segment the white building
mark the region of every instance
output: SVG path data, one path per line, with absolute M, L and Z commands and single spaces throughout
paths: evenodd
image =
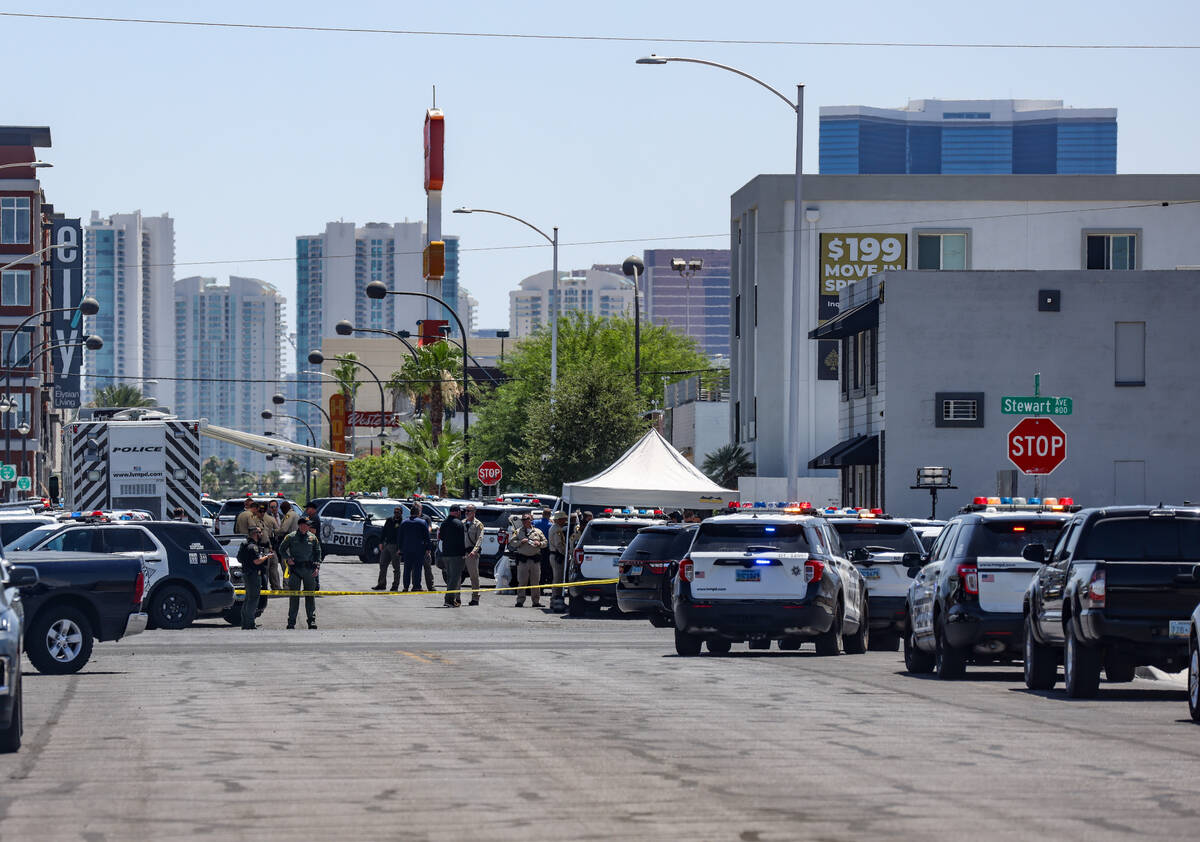
M 271 284 L 256 279 L 231 276 L 227 285 L 219 285 L 214 277 L 189 277 L 174 283 L 174 373 L 175 377 L 174 406 L 177 414 L 185 418 L 206 418 L 214 424 L 256 434 L 275 427 L 261 418 L 262 410 L 277 410 L 270 400 L 273 394 L 286 390 L 282 380 L 281 343 L 284 337 L 284 299 Z M 264 454 L 203 437 L 202 458 L 234 459 L 246 470 L 259 473 L 275 468 L 286 470 L 286 464 L 266 462 Z M 279 412 L 296 415 L 289 404 Z M 309 443 L 306 435 L 298 440 Z
M 913 269 L 950 270 L 1094 270 L 1169 269 L 1200 264 L 1200 175 L 806 175 L 803 184 L 803 288 L 818 299 L 818 321 L 836 317 L 840 288 L 881 271 Z M 731 286 L 733 297 L 730 422 L 733 440 L 744 444 L 757 464 L 760 478 L 784 478 L 787 371 L 792 253 L 794 178 L 790 175 L 759 175 L 733 195 L 731 205 Z M 800 383 L 802 421 L 812 424 L 798 436 L 803 466 L 839 442 L 838 343 L 812 341 L 807 383 Z M 823 493 L 839 487 L 830 479 L 807 484 L 807 499 L 824 499 Z M 772 500 L 784 491 L 781 483 L 759 484 L 751 493 Z M 814 466 L 801 473 L 816 478 L 834 478 L 837 474 Z M 1026 324 L 1012 324 L 1012 342 L 1019 343 Z M 809 323 L 798 333 L 799 341 L 810 342 L 805 335 L 818 325 Z M 945 327 L 932 317 L 929 331 Z
M 458 291 L 458 312 L 464 323 L 470 336 L 474 334 L 478 326 L 478 315 L 479 301 L 465 288 L 460 287 Z
M 623 276 L 594 268 L 593 269 L 561 271 L 559 280 L 560 316 L 567 316 L 576 312 L 584 312 L 599 318 L 632 315 L 634 294 L 632 283 Z M 549 326 L 550 320 L 553 272 L 546 271 L 529 276 L 521 281 L 518 289 L 510 292 L 510 337 L 516 339 L 531 335 L 540 328 Z M 645 313 L 645 305 L 643 300 L 641 312 Z
M 102 217 L 94 209 L 85 230 L 85 293 L 98 299 L 101 311 L 89 320 L 89 331 L 99 334 L 105 342 L 103 350 L 84 355 L 84 401 L 98 387 L 120 383 L 135 384 L 166 403 L 170 393 L 169 381 L 158 382 L 158 378 L 171 376 L 175 358 L 175 338 L 170 328 L 173 323 L 173 289 L 175 252 L 173 219 L 165 213 L 157 217 L 145 216 L 139 211 Z

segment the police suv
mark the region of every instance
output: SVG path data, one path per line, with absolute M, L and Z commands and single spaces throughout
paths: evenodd
M 837 531 L 808 507 L 763 507 L 757 510 L 709 518 L 701 523 L 687 556 L 680 561 L 674 589 L 675 640 L 678 655 L 697 655 L 703 643 L 714 655 L 728 652 L 733 642 L 747 641 L 751 649 L 767 649 L 775 639 L 782 650 L 795 650 L 805 641 L 815 642 L 818 655 L 865 652 L 869 643 L 869 612 L 866 586 L 860 573 L 847 558 Z
M 311 501 L 317 505 L 320 522 L 320 539 L 323 555 L 357 555 L 363 563 L 377 563 L 379 559 L 380 538 L 384 521 L 392 516 L 397 507 L 402 508 L 405 518 L 410 515 L 411 501 L 373 496 L 362 495 L 340 498 L 321 498 Z
M 633 541 L 641 528 L 663 523 L 664 519 L 660 510 L 627 508 L 619 509 L 610 508 L 587 524 L 574 548 L 571 561 L 567 566 L 566 581 L 571 582 L 617 578 L 619 571 L 620 559 L 627 546 Z M 616 584 L 590 584 L 570 586 L 568 613 L 574 617 L 584 616 L 590 607 L 598 610 L 605 605 L 617 605 Z
M 930 565 L 923 569 L 909 596 L 905 629 L 905 663 L 911 673 L 935 672 L 938 678 L 951 680 L 963 677 L 969 660 L 978 663 L 1021 658 L 1024 627 L 1023 605 L 1026 590 L 1042 565 L 1022 557 L 1026 544 L 1053 545 L 1070 512 L 1080 510 L 1072 499 L 978 497 L 949 522 L 934 544 L 929 557 Z
M 904 628 L 906 594 L 910 584 L 910 570 L 925 563 L 924 548 L 913 528 L 907 521 L 884 516 L 880 510 L 844 509 L 833 513 L 827 511 L 826 518 L 840 536 L 844 548 L 866 582 L 872 629 L 871 642 L 874 650 L 897 651 Z

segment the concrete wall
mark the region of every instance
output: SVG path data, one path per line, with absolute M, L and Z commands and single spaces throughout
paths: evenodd
M 916 233 L 932 230 L 969 232 L 968 267 L 974 269 L 1080 269 L 1083 265 L 1083 235 L 1086 230 L 1138 231 L 1140 269 L 1166 269 L 1200 265 L 1200 204 L 1186 204 L 1200 198 L 1200 175 L 973 175 L 806 175 L 804 181 L 804 286 L 816 296 L 820 232 L 890 232 L 907 234 L 909 267 L 916 266 Z M 784 475 L 783 401 L 786 373 L 794 182 L 792 175 L 761 175 L 742 187 L 731 198 L 731 295 L 741 295 L 741 339 L 732 338 L 736 327 L 731 323 L 731 432 L 750 449 L 763 476 Z M 838 384 L 823 380 L 816 385 L 815 445 L 804 461 L 838 442 Z M 740 402 L 741 429 L 733 430 L 733 404 Z M 757 327 L 754 303 L 757 285 Z
M 885 506 L 894 513 L 923 514 L 929 510 L 929 492 L 908 490 L 920 465 L 951 466 L 958 490 L 941 493 L 938 513 L 945 514 L 979 494 L 996 494 L 997 472 L 1015 468 L 1006 457 L 1007 433 L 1021 417 L 1001 414 L 1002 395 L 1032 395 L 1034 372 L 1041 372 L 1041 394 L 1072 397 L 1074 414 L 1054 419 L 1068 435 L 1066 462 L 1042 482 L 1045 496 L 1071 496 L 1082 505 L 1200 500 L 1200 453 L 1193 424 L 1200 411 L 1200 391 L 1195 388 L 1195 361 L 1200 355 L 1200 337 L 1194 318 L 1200 310 L 1200 272 L 1069 272 L 900 272 L 877 275 L 885 290 L 879 318 L 887 334 L 886 355 L 880 355 L 881 371 L 886 370 Z M 1115 386 L 1114 323 L 1145 322 L 1145 386 Z M 934 427 L 935 391 L 984 392 L 984 426 L 975 428 Z M 1061 290 L 1061 312 L 1038 312 L 1039 289 Z M 1033 478 L 1020 476 L 1019 494 L 1033 495 Z M 1144 469 L 1144 492 L 1138 478 Z

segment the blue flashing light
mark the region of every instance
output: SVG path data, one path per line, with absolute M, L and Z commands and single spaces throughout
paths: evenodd
M 776 527 L 772 526 L 767 526 L 763 528 L 766 533 L 775 533 L 776 531 Z
M 753 504 L 753 508 L 766 508 L 767 504 L 762 501 L 755 501 Z
M 769 559 L 755 559 L 755 565 L 769 565 L 773 562 Z
M 1005 505 L 1010 505 L 1013 501 L 1011 497 L 1001 497 L 1001 503 Z
M 1028 500 L 1028 504 L 1033 505 L 1040 505 L 1043 499 L 1036 497 L 1029 497 Z

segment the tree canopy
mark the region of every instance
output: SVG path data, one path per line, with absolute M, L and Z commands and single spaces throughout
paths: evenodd
M 94 407 L 120 407 L 125 408 L 148 407 L 155 405 L 155 401 L 144 395 L 139 387 L 129 384 L 113 384 L 96 388 L 90 405 Z

